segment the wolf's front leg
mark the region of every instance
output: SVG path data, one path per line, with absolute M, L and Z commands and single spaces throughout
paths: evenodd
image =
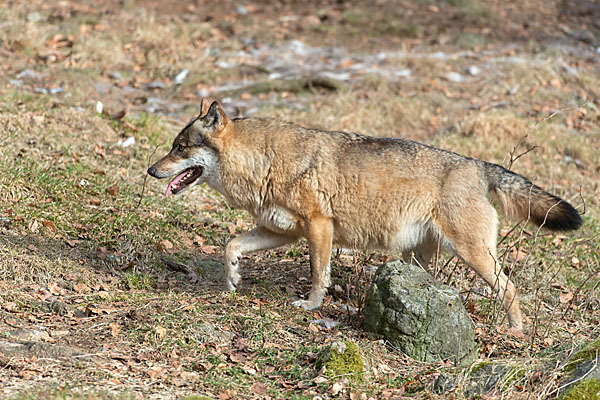
M 300 300 L 293 302 L 293 305 L 309 310 L 317 309 L 322 305 L 323 299 L 330 282 L 330 259 L 332 246 L 333 228 L 333 222 L 330 218 L 321 217 L 309 221 L 305 227 L 305 235 L 309 244 L 310 254 L 310 260 L 312 279 L 312 288 L 308 300 Z
M 236 290 L 240 277 L 238 270 L 239 268 L 239 261 L 244 254 L 262 250 L 273 249 L 295 241 L 297 238 L 291 236 L 287 236 L 275 233 L 261 226 L 258 226 L 252 230 L 244 233 L 233 239 L 228 243 L 225 249 L 225 280 L 226 288 L 231 291 Z

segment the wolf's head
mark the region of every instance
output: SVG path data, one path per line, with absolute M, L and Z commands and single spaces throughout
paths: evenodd
M 201 111 L 198 116 L 187 124 L 174 140 L 171 151 L 148 169 L 148 174 L 156 178 L 164 178 L 175 176 L 167 187 L 165 195 L 167 198 L 171 194 L 177 194 L 199 183 L 207 182 L 212 186 L 218 188 L 220 177 L 219 171 L 220 167 L 218 147 L 219 138 L 225 134 L 228 120 L 220 105 L 216 101 L 209 105 L 206 100 L 202 99 Z

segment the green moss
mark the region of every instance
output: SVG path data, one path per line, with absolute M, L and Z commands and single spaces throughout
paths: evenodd
M 317 360 L 317 367 L 320 369 L 325 366 L 325 376 L 332 377 L 344 376 L 358 383 L 363 383 L 365 370 L 364 361 L 355 343 L 348 341 L 333 343 L 327 352 Z
M 594 359 L 600 354 L 600 338 L 598 338 L 573 355 L 564 368 L 565 372 L 569 373 L 573 371 L 577 365 L 581 363 L 587 361 Z
M 593 380 L 588 380 L 575 385 L 562 394 L 559 398 L 559 400 L 595 400 L 600 398 L 600 382 Z
M 500 385 L 499 384 L 499 389 L 502 391 L 506 390 L 513 386 L 520 380 L 524 378 L 526 370 L 522 365 L 515 365 L 505 374 Z
M 492 363 L 491 361 L 483 361 L 476 364 L 474 364 L 471 368 L 470 375 L 472 375 L 476 373 L 489 365 L 493 364 Z

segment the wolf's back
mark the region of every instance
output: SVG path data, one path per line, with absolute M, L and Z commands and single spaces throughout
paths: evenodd
M 484 171 L 489 186 L 488 190 L 507 214 L 531 221 L 537 225 L 556 231 L 565 231 L 578 229 L 583 223 L 581 217 L 575 208 L 564 200 L 545 191 L 524 177 L 509 170 L 499 165 L 484 162 Z

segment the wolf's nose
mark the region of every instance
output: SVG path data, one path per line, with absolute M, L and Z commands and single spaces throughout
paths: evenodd
M 156 167 L 154 165 L 149 168 L 148 167 L 147 173 L 152 176 L 155 177 L 156 177 L 156 172 L 157 174 Z

